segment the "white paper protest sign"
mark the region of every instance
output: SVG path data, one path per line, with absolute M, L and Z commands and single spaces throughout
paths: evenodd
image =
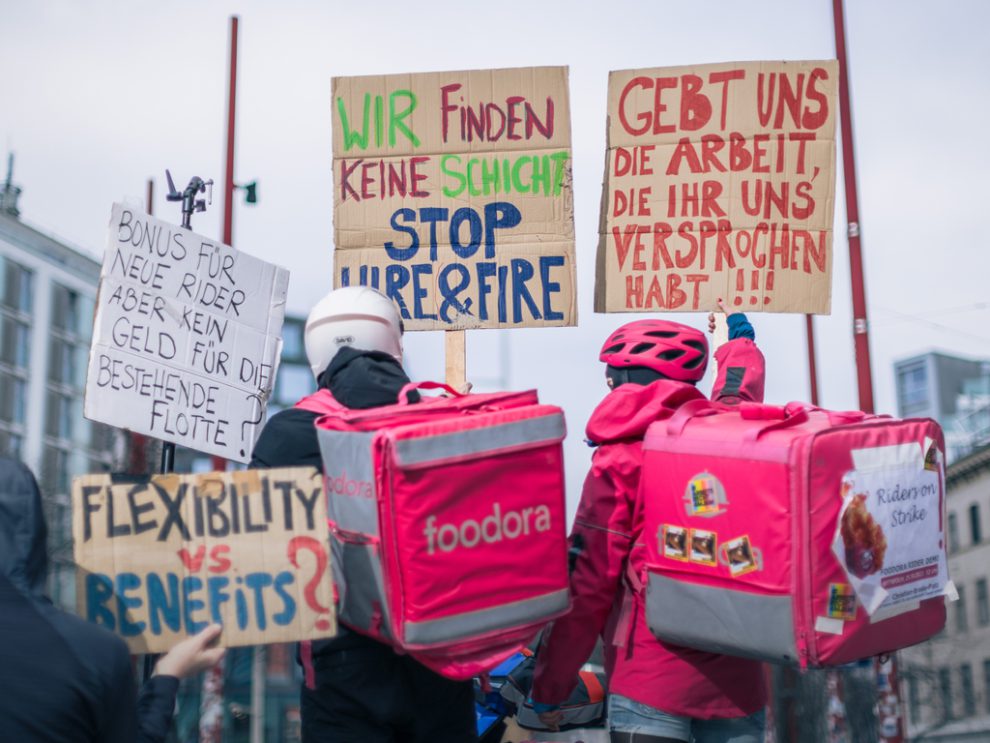
M 869 615 L 901 605 L 945 594 L 948 576 L 941 511 L 943 493 L 940 464 L 924 460 L 917 443 L 880 448 L 887 457 L 884 466 L 874 466 L 867 457 L 858 457 L 856 469 L 847 473 L 843 480 L 843 503 L 833 541 L 833 551 L 845 570 L 858 598 Z M 878 450 L 861 450 L 863 454 Z
M 272 391 L 280 354 L 288 271 L 206 237 L 152 217 L 132 207 L 114 203 L 101 275 L 87 377 L 84 417 L 239 462 L 247 462 L 263 422 L 266 403 Z

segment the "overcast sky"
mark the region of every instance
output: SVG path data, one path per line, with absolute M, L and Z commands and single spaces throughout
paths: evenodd
M 194 174 L 223 181 L 228 17 L 237 12 L 241 25 L 235 181 L 259 180 L 260 204 L 235 207 L 234 246 L 290 269 L 289 311 L 302 315 L 331 285 L 332 219 L 330 80 L 331 76 L 538 65 L 569 65 L 579 291 L 577 328 L 469 332 L 468 376 L 490 385 L 499 374 L 497 348 L 508 346 L 509 387 L 538 387 L 544 400 L 565 406 L 569 420 L 568 472 L 572 487 L 587 467 L 588 451 L 579 443 L 586 419 L 605 390 L 597 352 L 607 332 L 636 315 L 595 315 L 592 310 L 593 270 L 605 140 L 605 104 L 608 70 L 730 61 L 834 58 L 831 1 L 533 2 L 249 2 L 0 0 L 0 152 L 16 152 L 15 181 L 23 188 L 22 219 L 99 256 L 102 252 L 112 201 L 143 203 L 147 178 L 156 178 L 155 215 L 178 222 L 178 206 L 164 203 L 164 168 L 170 168 L 180 188 Z M 990 358 L 990 252 L 985 231 L 990 155 L 989 2 L 855 0 L 847 3 L 847 30 L 875 396 L 880 412 L 895 412 L 892 361 L 931 349 Z M 832 315 L 816 318 L 821 403 L 836 410 L 857 407 L 844 194 L 840 169 L 837 180 Z M 768 401 L 809 398 L 803 316 L 759 315 L 752 317 L 768 361 Z M 443 375 L 442 336 L 437 332 L 417 334 L 406 342 L 413 376 L 438 378 Z M 222 199 L 218 188 L 213 208 L 193 221 L 195 231 L 220 237 Z M 700 325 L 702 316 L 678 315 L 671 318 Z

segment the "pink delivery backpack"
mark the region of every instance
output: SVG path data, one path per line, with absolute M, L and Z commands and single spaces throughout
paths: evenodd
M 940 427 L 930 419 L 898 420 L 855 412 L 835 413 L 796 403 L 782 407 L 745 403 L 730 411 L 718 410 L 701 399 L 684 405 L 670 419 L 652 424 L 645 437 L 642 481 L 648 564 L 644 577 L 647 621 L 655 636 L 673 643 L 726 654 L 813 667 L 837 665 L 919 643 L 937 633 L 945 623 L 944 597 L 955 592 L 948 577 L 944 529 L 944 443 Z
M 562 447 L 566 424 L 560 407 L 539 404 L 535 392 L 458 395 L 449 387 L 430 382 L 407 385 L 399 395 L 400 404 L 366 410 L 339 409 L 316 420 L 328 498 L 334 575 L 339 594 L 338 617 L 351 628 L 387 643 L 448 678 L 463 679 L 488 671 L 524 647 L 544 624 L 569 609 L 565 499 Z M 425 398 L 417 404 L 407 404 L 407 394 L 414 388 L 443 388 L 454 396 Z

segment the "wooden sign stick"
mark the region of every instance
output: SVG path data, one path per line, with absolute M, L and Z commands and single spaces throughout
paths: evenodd
M 466 332 L 462 330 L 444 331 L 445 341 L 445 380 L 448 385 L 459 392 L 466 392 Z

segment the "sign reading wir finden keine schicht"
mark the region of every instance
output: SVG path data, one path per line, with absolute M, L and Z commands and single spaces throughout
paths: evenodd
M 333 79 L 333 114 L 335 286 L 364 284 L 379 289 L 397 303 L 407 328 L 415 330 L 575 325 L 576 317 L 571 139 L 566 67 L 543 67 L 337 78 Z

